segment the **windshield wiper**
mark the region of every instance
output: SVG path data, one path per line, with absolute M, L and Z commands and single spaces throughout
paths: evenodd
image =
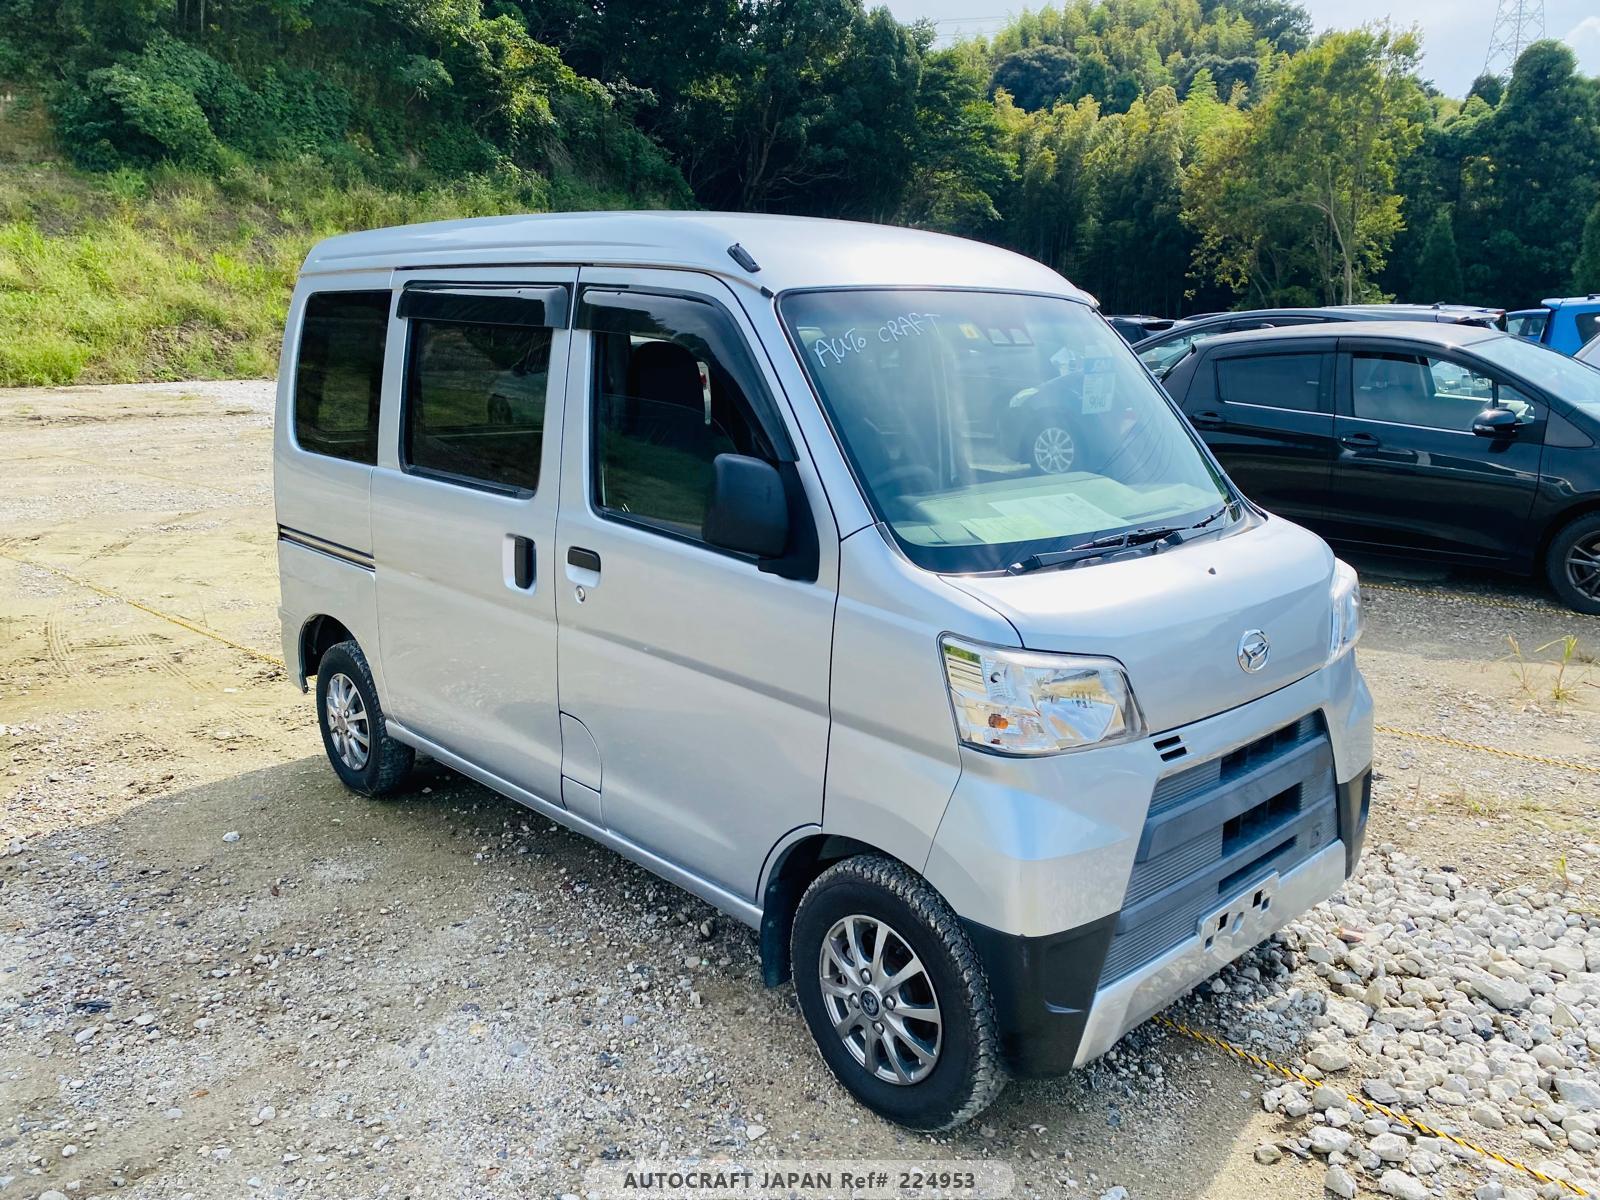
M 1059 550 L 1036 553 L 1005 568 L 1008 574 L 1020 575 L 1051 567 L 1064 565 L 1096 557 L 1105 551 L 1164 542 L 1170 539 L 1182 540 L 1178 535 L 1205 528 L 1225 516 L 1233 508 L 1231 501 L 1200 521 L 1188 526 L 1164 526 L 1144 527 L 1121 533 L 1107 535 Z

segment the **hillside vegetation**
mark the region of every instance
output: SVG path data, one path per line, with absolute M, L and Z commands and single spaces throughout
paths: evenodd
M 0 384 L 270 373 L 289 283 L 309 244 L 332 231 L 440 217 L 561 208 L 688 206 L 791 212 L 918 225 L 986 239 L 1040 258 L 1098 295 L 1108 310 L 1177 313 L 1247 303 L 1316 303 L 1387 297 L 1519 305 L 1574 287 L 1600 288 L 1600 217 L 1584 222 L 1600 200 L 1600 84 L 1579 74 L 1567 47 L 1540 42 L 1525 53 L 1509 83 L 1483 78 L 1464 101 L 1439 95 L 1419 75 L 1416 35 L 1380 27 L 1312 37 L 1310 17 L 1292 0 L 1079 0 L 1022 14 L 993 36 L 939 47 L 931 24 L 906 25 L 851 0 L 353 0 L 0 0 L 0 272 Z

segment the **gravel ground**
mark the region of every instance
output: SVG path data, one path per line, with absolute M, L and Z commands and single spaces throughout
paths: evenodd
M 1600 766 L 1599 622 L 1562 612 L 1531 584 L 1364 562 L 1371 625 L 1360 652 L 1385 726 L 1514 750 L 1518 759 L 1388 733 L 1379 737 L 1373 826 L 1363 867 L 1342 893 L 1173 1008 L 1169 1015 L 1327 1083 L 1308 1088 L 1149 1023 L 1096 1065 L 1067 1079 L 1015 1085 L 982 1120 L 941 1139 L 908 1135 L 855 1107 L 821 1067 L 787 989 L 764 990 L 750 934 L 622 860 L 429 763 L 399 801 L 366 803 L 340 790 L 322 758 L 309 704 L 271 665 L 82 586 L 75 579 L 200 624 L 269 655 L 277 650 L 270 478 L 270 385 L 244 383 L 0 393 L 0 857 L 0 1197 L 557 1197 L 578 1192 L 592 1163 L 691 1155 L 798 1159 L 993 1160 L 1013 1167 L 1017 1196 L 1155 1198 L 1359 1195 L 1522 1200 L 1569 1193 L 1347 1102 L 1347 1091 L 1581 1186 L 1600 1186 L 1600 801 L 1595 774 L 1535 758 Z

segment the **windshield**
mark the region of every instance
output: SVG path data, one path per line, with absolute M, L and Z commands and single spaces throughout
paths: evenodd
M 1139 359 L 1159 378 L 1164 378 L 1166 373 L 1183 358 L 1194 344 L 1225 332 L 1225 326 L 1217 325 L 1140 344 L 1135 348 Z
M 887 523 L 911 560 L 930 570 L 958 573 L 1001 569 L 1032 554 L 1067 548 L 1089 539 L 1167 526 L 1185 527 L 1216 513 L 1230 494 L 1180 416 L 1142 370 L 1124 341 L 1086 306 L 1065 299 L 974 291 L 885 289 L 804 292 L 784 296 L 780 310 L 815 389 L 878 516 Z
M 1471 345 L 1470 349 L 1482 359 L 1504 368 L 1561 399 L 1591 412 L 1600 413 L 1600 370 L 1544 346 L 1519 338 L 1507 336 Z

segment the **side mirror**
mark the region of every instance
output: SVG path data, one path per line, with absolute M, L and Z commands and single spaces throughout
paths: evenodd
M 726 453 L 717 455 L 713 462 L 713 478 L 707 514 L 701 532 L 707 542 L 720 548 L 764 558 L 779 557 L 786 550 L 789 532 L 788 504 L 782 479 L 777 469 L 770 463 L 754 457 Z
M 1472 431 L 1476 436 L 1501 439 L 1514 437 L 1518 421 L 1517 415 L 1508 409 L 1500 408 L 1491 408 L 1483 411 L 1475 417 L 1472 426 Z

